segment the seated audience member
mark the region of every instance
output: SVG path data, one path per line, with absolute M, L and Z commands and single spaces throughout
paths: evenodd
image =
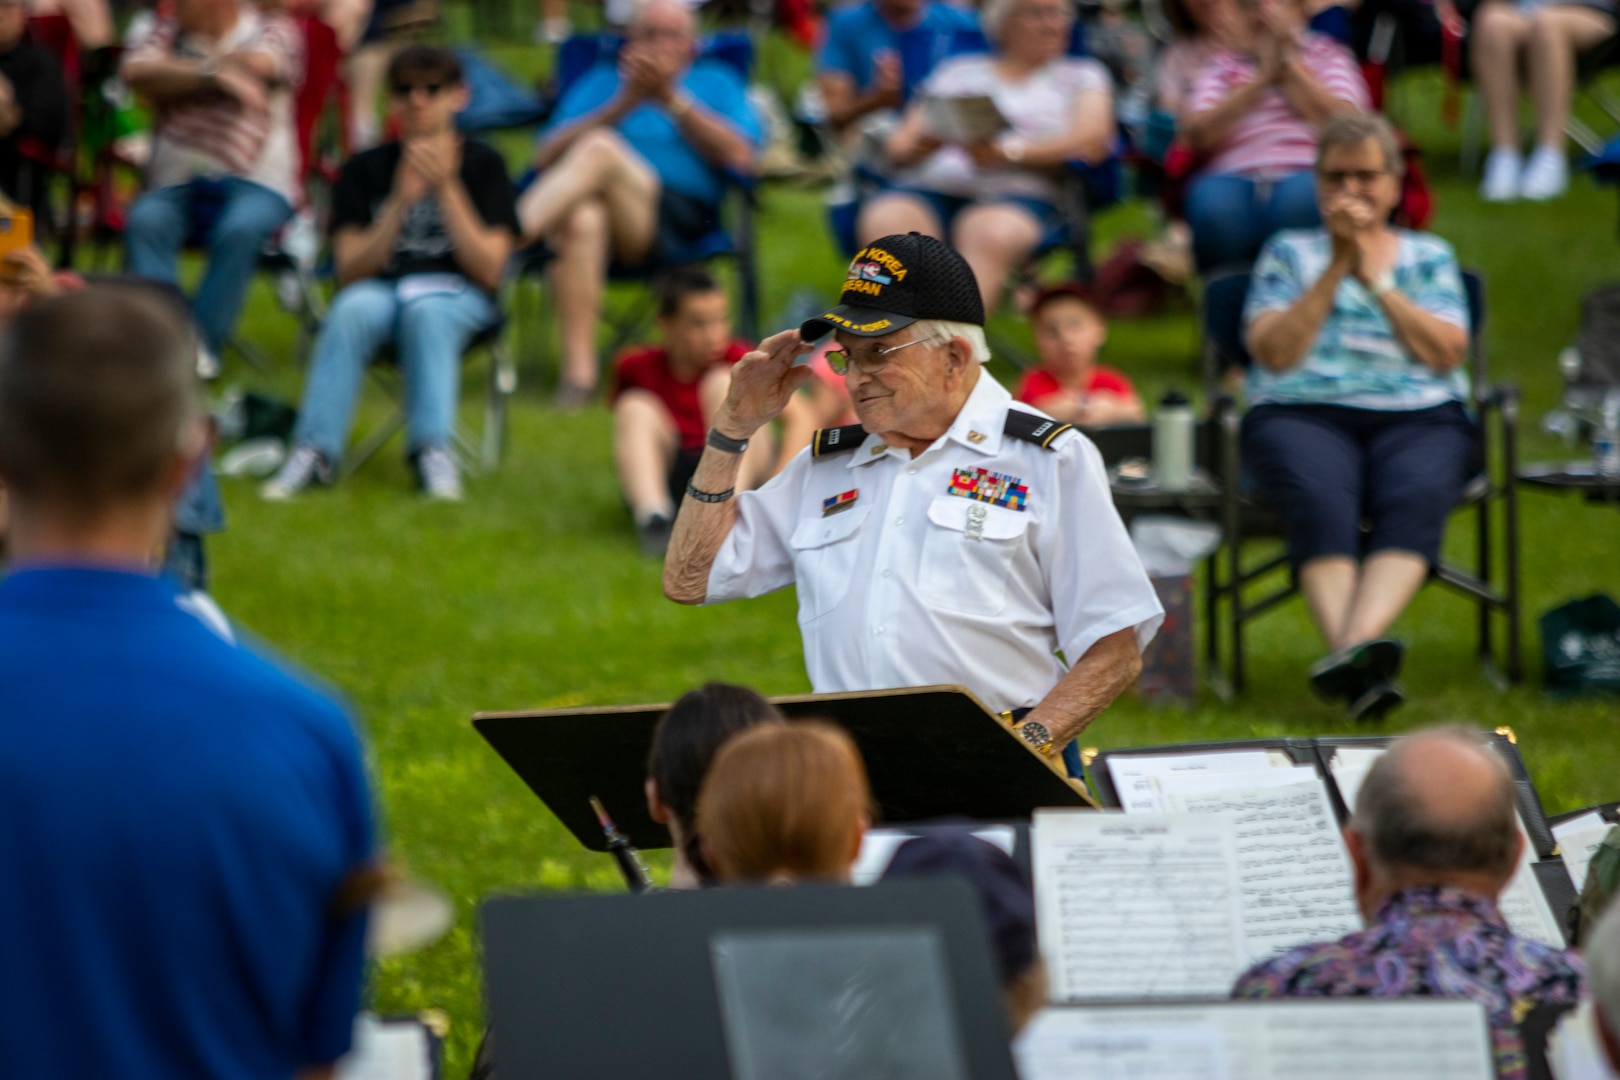
M 950 875 L 964 878 L 979 895 L 999 972 L 1009 1031 L 1014 1037 L 1046 1003 L 1050 987 L 1045 966 L 1038 952 L 1033 888 L 1025 873 L 1005 851 L 965 830 L 937 831 L 907 841 L 896 850 L 883 876 L 883 880 Z
M 1565 129 L 1570 116 L 1578 54 L 1601 44 L 1616 32 L 1615 4 L 1609 0 L 1487 0 L 1474 9 L 1469 36 L 1471 71 L 1486 118 L 1492 148 L 1486 159 L 1480 192 L 1486 201 L 1549 200 L 1565 193 L 1569 182 Z M 1534 146 L 1527 161 L 1520 153 L 1520 70 L 1525 70 L 1535 117 Z M 1451 0 L 1437 0 L 1442 17 L 1461 21 Z
M 1207 62 L 1223 51 L 1241 48 L 1244 38 L 1243 26 L 1233 0 L 1165 0 L 1162 12 L 1173 36 L 1155 58 L 1151 105 L 1154 112 L 1173 125 L 1191 96 L 1198 74 Z
M 68 133 L 68 99 L 63 73 L 54 56 L 28 35 L 29 8 L 25 0 L 0 0 L 0 192 L 10 199 L 22 202 L 33 212 L 37 221 L 48 220 L 48 190 L 43 175 L 22 156 L 23 143 L 32 141 L 48 152 L 61 148 Z M 23 179 L 25 172 L 30 175 L 25 189 Z
M 870 115 L 893 112 L 904 106 L 909 89 L 922 81 L 938 58 L 948 54 L 955 33 L 978 28 L 971 10 L 943 0 L 859 0 L 828 12 L 823 45 L 816 61 L 816 86 L 821 95 L 829 123 L 841 132 L 858 130 L 858 123 Z
M 358 154 L 345 165 L 333 193 L 333 243 L 336 274 L 342 285 L 316 341 L 288 461 L 261 492 L 268 499 L 286 499 L 314 483 L 329 483 L 343 454 L 367 363 L 382 346 L 394 345 L 405 378 L 408 449 L 422 489 L 430 499 L 457 500 L 463 492 L 452 443 L 460 382 L 461 354 L 471 340 L 501 319 L 495 295 L 518 230 L 512 192 L 502 157 L 488 146 L 457 135 L 453 118 L 468 102 L 457 56 L 447 49 L 416 44 L 397 53 L 390 66 L 391 107 L 401 138 Z
M 1023 375 L 1014 396 L 1018 401 L 1035 406 L 1058 420 L 1086 426 L 1144 422 L 1146 413 L 1132 383 L 1122 372 L 1096 364 L 1096 357 L 1107 337 L 1107 322 L 1088 291 L 1082 286 L 1070 284 L 1046 288 L 1034 299 L 1030 315 L 1040 365 Z
M 723 289 L 704 268 L 690 266 L 673 269 L 658 284 L 658 323 L 662 345 L 627 353 L 616 362 L 611 397 L 614 413 L 614 454 L 621 486 L 646 553 L 662 558 L 676 513 L 703 450 L 714 413 L 729 389 L 730 368 L 749 348 L 732 338 L 728 299 Z M 768 478 L 773 459 L 769 436 L 754 439 L 745 454 L 741 487 L 748 490 Z
M 1315 178 L 1325 228 L 1281 232 L 1269 240 L 1252 277 L 1244 315 L 1248 348 L 1254 359 L 1242 436 L 1242 454 L 1263 498 L 1282 518 L 1296 578 L 1331 653 L 1312 670 L 1312 685 L 1324 698 L 1347 702 L 1356 717 L 1376 717 L 1402 701 L 1394 682 L 1404 652 L 1398 642 L 1382 638 L 1437 564 L 1446 518 L 1478 464 L 1478 432 L 1467 412 L 1468 305 L 1452 249 L 1436 236 L 1391 228 L 1386 222 L 1399 197 L 1402 161 L 1392 129 L 1382 117 L 1360 114 L 1337 119 L 1323 133 Z
M 699 793 L 717 751 L 733 735 L 758 725 L 782 723 L 783 717 L 777 709 L 751 688 L 720 683 L 710 683 L 682 695 L 659 721 L 654 733 L 647 766 L 646 796 L 649 814 L 655 821 L 666 825 L 671 835 L 673 854 L 670 888 L 689 889 L 715 883 L 715 874 L 704 860 L 696 822 Z
M 1320 224 L 1310 172 L 1321 127 L 1336 116 L 1368 108 L 1369 96 L 1354 56 L 1340 43 L 1306 30 L 1300 0 L 1235 0 L 1245 49 L 1220 48 L 1204 64 L 1183 107 L 1177 129 L 1193 151 L 1207 158 L 1186 195 L 1185 213 L 1193 235 L 1194 261 L 1200 272 L 1252 261 L 1267 237 L 1281 228 L 1309 228 Z
M 284 14 L 260 10 L 242 0 L 177 0 L 172 14 L 158 14 L 147 32 L 130 42 L 119 67 L 122 80 L 154 106 L 153 142 L 144 192 L 129 209 L 125 231 L 127 269 L 133 274 L 172 284 L 176 282 L 176 260 L 183 245 L 201 230 L 206 237 L 207 266 L 193 301 L 194 316 L 208 349 L 219 356 L 234 328 L 265 242 L 290 218 L 298 187 L 292 91 L 302 76 L 302 40 L 295 24 Z
M 0 338 L 0 477 L 11 496 L 7 576 L 0 583 L 0 690 L 7 744 L 0 766 L 0 1029 L 7 1080 L 56 1080 L 63 1077 L 283 1077 L 326 1068 L 347 1051 L 361 991 L 368 883 L 376 877 L 368 781 L 356 732 L 338 704 L 270 661 L 222 637 L 154 567 L 152 556 L 170 531 L 172 507 L 207 445 L 206 416 L 196 382 L 196 338 L 171 301 L 147 285 L 96 286 L 39 302 L 18 314 Z
M 1303 946 L 1255 966 L 1238 980 L 1232 995 L 1239 998 L 1460 996 L 1486 1005 L 1500 1080 L 1524 1080 L 1526 1055 L 1517 1023 L 1534 1006 L 1576 1002 L 1582 993 L 1583 971 L 1580 961 L 1565 952 L 1511 934 L 1497 907 L 1497 898 L 1514 874 L 1524 843 L 1518 823 L 1514 783 L 1502 758 L 1476 733 L 1464 728 L 1438 728 L 1401 738 L 1374 762 L 1357 794 L 1353 817 L 1344 834 L 1353 865 L 1355 895 L 1367 927 L 1338 941 Z
M 720 883 L 828 881 L 847 883 L 870 820 L 871 797 L 863 761 L 850 736 L 831 724 L 808 721 L 755 727 L 730 738 L 717 752 L 699 793 L 696 821 L 704 860 Z
M 1178 120 L 1192 89 L 1197 73 L 1219 50 L 1240 48 L 1243 36 L 1233 0 L 1162 0 L 1161 9 L 1172 36 L 1154 59 L 1150 93 L 1149 118 L 1140 146 L 1145 155 L 1166 168 L 1160 184 L 1151 170 L 1144 174 L 1149 193 L 1157 195 L 1168 219 L 1162 235 L 1142 246 L 1141 261 L 1171 283 L 1184 284 L 1192 277 L 1191 231 L 1183 218 L 1183 164 L 1172 151 Z
M 990 96 L 1010 125 L 1010 130 L 991 140 L 948 145 L 930 128 L 924 102 L 914 101 L 885 147 L 896 171 L 894 188 L 870 200 L 861 210 L 857 231 L 863 245 L 883 235 L 917 232 L 945 240 L 958 249 L 975 273 L 986 310 L 995 310 L 1008 274 L 1022 266 L 1049 235 L 1063 226 L 1059 172 L 1071 161 L 1100 162 L 1109 157 L 1115 136 L 1111 78 L 1097 61 L 1066 56 L 1074 15 L 1071 0 L 987 0 L 982 13 L 985 31 L 995 44 L 994 53 L 956 57 L 939 64 L 920 91 L 937 97 Z
M 616 62 L 602 62 L 579 78 L 561 98 L 537 153 L 538 180 L 520 197 L 519 211 L 525 243 L 543 239 L 556 256 L 547 269 L 562 343 L 559 406 L 576 409 L 591 397 L 597 381 L 596 332 L 609 262 L 633 269 L 682 261 L 690 245 L 716 230 L 727 173 L 751 174 L 763 132 L 742 80 L 726 63 L 698 56 L 695 16 L 680 0 L 642 0 Z

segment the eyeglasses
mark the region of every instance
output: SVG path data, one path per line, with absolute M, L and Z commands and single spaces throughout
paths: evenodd
M 875 375 L 886 367 L 892 354 L 905 348 L 932 340 L 926 336 L 894 346 L 877 348 L 857 355 L 845 349 L 828 350 L 827 359 L 830 367 L 837 375 L 845 375 L 852 365 L 861 373 L 867 375 Z
M 1371 186 L 1384 176 L 1389 175 L 1388 170 L 1324 170 L 1317 173 L 1322 184 L 1331 187 L 1340 187 L 1352 182 L 1358 186 L 1364 187 Z
M 395 83 L 391 88 L 393 95 L 402 98 L 409 98 L 416 90 L 421 90 L 430 98 L 436 97 L 444 88 L 445 84 L 441 82 L 422 82 L 420 83 Z

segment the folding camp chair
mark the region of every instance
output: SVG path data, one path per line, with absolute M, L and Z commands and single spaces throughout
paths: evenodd
M 1453 512 L 1473 512 L 1476 550 L 1471 568 L 1442 559 L 1430 578 L 1473 602 L 1477 607 L 1478 657 L 1488 676 L 1499 685 L 1521 678 L 1519 535 L 1516 486 L 1519 392 L 1513 385 L 1494 386 L 1489 382 L 1483 340 L 1486 309 L 1483 281 L 1475 271 L 1462 272 L 1469 304 L 1470 324 L 1469 371 L 1486 464 L 1465 487 Z M 1299 591 L 1291 576 L 1256 599 L 1250 597 L 1261 582 L 1288 568 L 1287 553 L 1274 554 L 1256 563 L 1245 560 L 1245 545 L 1252 540 L 1281 538 L 1281 523 L 1244 484 L 1240 451 L 1240 416 L 1234 410 L 1222 416 L 1222 451 L 1224 554 L 1211 568 L 1209 591 L 1214 601 L 1225 606 L 1225 625 L 1230 638 L 1229 682 L 1235 692 L 1245 684 L 1244 631 L 1247 623 L 1294 596 Z M 1241 319 L 1236 325 L 1236 338 L 1210 344 L 1223 355 L 1234 355 L 1241 347 Z M 1505 619 L 1505 648 L 1499 664 L 1494 641 L 1494 617 Z M 1214 619 L 1207 652 L 1217 668 L 1221 651 Z M 1493 517 L 1499 513 L 1503 552 L 1496 556 Z
M 756 341 L 759 335 L 759 296 L 754 251 L 755 178 L 727 170 L 725 176 L 727 191 L 716 228 L 667 261 L 656 260 L 633 267 L 609 265 L 608 283 L 646 285 L 669 267 L 729 258 L 735 263 L 738 294 L 738 331 L 745 340 Z M 576 81 L 597 64 L 614 60 L 624 41 L 617 35 L 575 35 L 558 46 L 556 74 L 559 101 Z M 605 355 L 611 356 L 645 332 L 653 320 L 654 300 L 645 289 L 637 304 L 617 318 L 603 312 L 610 333 Z M 701 42 L 700 56 L 731 66 L 745 82 L 750 75 L 754 50 L 749 38 L 742 33 L 717 33 Z M 537 278 L 555 256 L 541 244 L 518 255 L 517 285 L 529 278 Z M 514 318 L 523 319 L 526 289 L 516 289 Z M 540 289 L 534 289 L 535 315 L 529 325 L 540 326 Z
M 482 357 L 488 366 L 485 376 L 486 394 L 481 427 L 474 433 L 463 432 L 458 424 L 452 435 L 452 447 L 463 469 L 474 474 L 492 471 L 497 467 L 504 452 L 507 436 L 506 420 L 510 398 L 517 388 L 517 375 L 504 339 L 506 320 L 502 320 L 473 337 L 462 353 L 462 370 L 464 376 L 471 360 Z M 390 413 L 345 456 L 341 476 L 347 478 L 368 461 L 406 426 L 404 379 L 394 347 L 389 344 L 373 357 L 369 369 L 375 381 L 391 399 Z

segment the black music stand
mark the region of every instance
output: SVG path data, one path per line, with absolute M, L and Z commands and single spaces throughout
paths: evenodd
M 482 907 L 484 968 L 495 1061 L 499 1075 L 554 1080 L 673 1076 L 744 1080 L 783 1073 L 768 1069 L 769 1056 L 800 1043 L 825 1052 L 830 1042 L 854 1047 L 856 1059 L 871 1061 L 873 1046 L 896 1048 L 903 1076 L 922 1076 L 914 1066 L 927 1054 L 929 1079 L 1015 1080 L 1004 1015 L 979 898 L 965 881 L 934 879 L 855 888 L 830 886 L 493 899 Z M 819 1063 L 799 1059 L 812 1074 Z
M 867 692 L 789 696 L 770 699 L 789 717 L 829 719 L 849 732 L 863 754 L 882 825 L 911 824 L 950 816 L 989 821 L 1028 819 L 1037 807 L 1096 807 L 1083 785 L 1067 778 L 1060 755 L 1041 755 L 968 691 L 955 685 Z M 600 798 L 620 829 L 638 849 L 668 848 L 668 831 L 649 817 L 645 803 L 646 760 L 654 728 L 668 704 L 477 713 L 472 720 L 476 729 L 587 849 L 606 851 L 602 830 L 589 805 L 591 795 Z

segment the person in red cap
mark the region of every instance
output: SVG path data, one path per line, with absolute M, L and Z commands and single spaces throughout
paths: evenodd
M 882 237 L 859 251 L 848 269 L 840 305 L 794 329 L 774 335 L 737 363 L 677 518 L 664 570 L 665 595 L 689 605 L 756 596 L 795 584 L 808 673 L 816 692 L 845 692 L 951 683 L 964 685 L 992 710 L 1020 714 L 1020 734 L 1045 754 L 1063 750 L 1072 775 L 1080 772 L 1072 742 L 1133 680 L 1164 613 L 1112 502 L 1100 453 L 1075 427 L 1019 404 L 980 367 L 989 357 L 979 285 L 962 255 L 934 238 L 911 233 Z M 831 330 L 839 347 L 828 359 L 843 376 L 860 424 L 823 430 L 769 485 L 738 493 L 742 453 L 813 373 L 801 360 Z
M 1131 381 L 1123 372 L 1096 363 L 1097 356 L 1107 337 L 1107 322 L 1088 290 L 1075 282 L 1050 286 L 1037 295 L 1031 307 L 1030 316 L 1039 362 L 1020 381 L 1013 395 L 1017 401 L 1034 406 L 1056 419 L 1082 426 L 1101 426 L 1144 422 L 1147 415 Z

